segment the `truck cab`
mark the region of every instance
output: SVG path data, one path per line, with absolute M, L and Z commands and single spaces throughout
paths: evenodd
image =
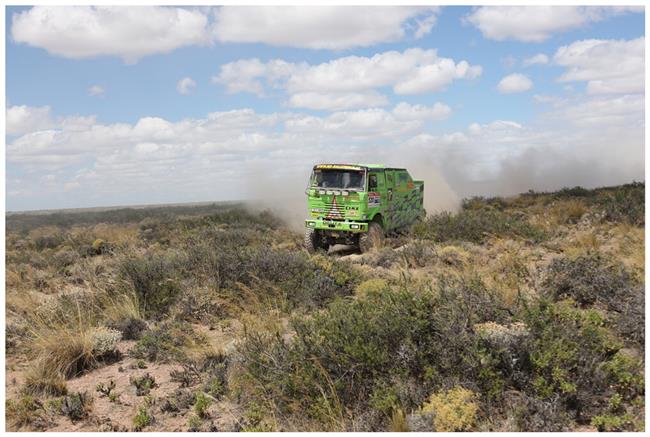
M 325 249 L 334 244 L 358 245 L 363 253 L 380 244 L 386 233 L 398 231 L 411 225 L 416 221 L 424 217 L 423 198 L 424 183 L 413 179 L 406 169 L 367 164 L 317 164 L 313 168 L 306 192 L 308 199 L 308 217 L 305 222 L 305 247 L 310 251 Z

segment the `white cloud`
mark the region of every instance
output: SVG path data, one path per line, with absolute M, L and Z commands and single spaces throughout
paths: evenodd
M 560 77 L 559 81 L 587 81 L 587 93 L 594 94 L 621 93 L 644 93 L 645 73 L 644 69 L 645 59 L 645 38 L 641 37 L 633 40 L 606 40 L 590 39 L 577 41 L 567 46 L 560 47 L 554 57 L 554 63 L 568 68 Z
M 447 118 L 452 112 L 450 107 L 441 103 L 436 103 L 432 106 L 416 105 L 412 105 L 402 102 L 393 109 L 393 115 L 399 120 L 442 120 Z
M 605 125 L 612 126 L 617 124 L 630 126 L 633 125 L 642 126 L 644 122 L 644 117 L 645 100 L 644 96 L 640 94 L 634 95 L 625 95 L 613 97 L 599 97 L 587 100 L 568 107 L 559 112 L 557 116 L 564 117 L 574 125 L 592 127 Z
M 526 66 L 534 65 L 538 64 L 540 65 L 544 65 L 549 63 L 549 59 L 548 56 L 542 53 L 540 53 L 528 58 L 527 58 L 523 61 L 523 65 Z
M 474 79 L 482 73 L 481 66 L 472 66 L 466 61 L 457 62 L 449 58 L 439 57 L 435 49 L 424 50 L 414 47 L 403 52 L 391 51 L 376 54 L 372 57 L 350 56 L 337 58 L 327 62 L 315 65 L 304 63 L 292 63 L 276 59 L 264 63 L 257 59 L 240 60 L 222 65 L 219 74 L 212 78 L 213 82 L 223 84 L 229 93 L 246 92 L 264 95 L 270 90 L 278 89 L 286 91 L 290 96 L 290 106 L 315 107 L 308 105 L 299 105 L 304 101 L 317 100 L 318 109 L 343 109 L 342 100 L 355 101 L 350 107 L 354 107 L 362 94 L 367 100 L 371 96 L 377 102 L 376 94 L 367 94 L 374 89 L 391 86 L 396 94 L 418 94 L 443 90 L 455 80 L 462 79 Z M 332 107 L 327 107 L 328 102 L 332 103 Z M 311 98 L 306 100 L 305 95 Z
M 509 93 L 516 93 L 523 92 L 528 90 L 532 87 L 533 83 L 529 78 L 522 74 L 514 73 L 509 75 L 502 78 L 497 87 L 499 92 L 508 94 Z
M 319 161 L 365 161 L 372 155 L 376 161 L 411 167 L 411 163 L 435 163 L 451 187 L 461 195 L 510 193 L 580 184 L 603 185 L 643 178 L 644 130 L 644 96 L 640 95 L 580 97 L 548 112 L 534 123 L 525 124 L 515 120 L 498 120 L 486 123 L 474 123 L 464 130 L 433 134 L 440 129 L 431 121 L 443 119 L 451 110 L 443 104 L 424 105 L 401 103 L 390 109 L 378 108 L 337 112 L 323 116 L 292 112 L 262 114 L 249 109 L 210 113 L 201 118 L 172 121 L 156 117 L 144 117 L 132 124 L 121 123 L 103 124 L 88 116 L 62 117 L 52 126 L 37 129 L 8 142 L 6 149 L 7 164 L 24 176 L 7 179 L 7 193 L 14 193 L 8 208 L 76 205 L 127 204 L 217 199 L 236 199 L 246 195 L 247 181 L 264 181 L 264 169 L 272 169 L 282 183 L 281 190 L 297 197 L 302 205 L 304 181 L 293 182 L 296 174 L 306 174 L 313 163 Z M 428 181 L 432 171 L 421 173 Z M 57 175 L 44 182 L 43 175 Z M 70 196 L 66 190 L 74 190 L 75 196 Z M 428 186 L 435 190 L 435 181 Z
M 632 12 L 642 12 L 644 7 L 611 7 L 589 6 L 482 6 L 474 10 L 463 19 L 480 29 L 484 37 L 499 41 L 512 39 L 527 42 L 541 42 L 551 37 L 554 33 L 558 33 L 581 27 L 593 22 L 602 20 L 612 16 Z
M 20 106 L 12 106 L 6 109 L 6 133 L 9 135 L 18 135 L 40 130 L 48 129 L 54 125 L 50 117 L 50 106 L 37 107 L 33 107 L 22 105 Z
M 189 77 L 185 77 L 178 82 L 177 85 L 176 90 L 177 88 L 178 93 L 185 95 L 190 94 L 195 87 L 196 83 L 193 79 Z
M 330 93 L 308 92 L 301 92 L 291 95 L 289 101 L 289 106 L 297 108 L 303 108 L 319 110 L 328 110 L 337 111 L 351 109 L 386 106 L 389 103 L 387 97 L 374 91 L 368 91 L 359 93 Z
M 356 47 L 362 47 L 384 42 L 398 41 L 410 36 L 417 39 L 427 34 L 435 24 L 439 11 L 439 7 L 381 6 L 249 6 L 224 6 L 216 11 L 214 31 L 217 40 L 221 42 L 254 43 L 317 49 L 333 49 L 338 50 Z
M 105 90 L 102 86 L 98 85 L 91 85 L 93 86 L 89 87 L 87 91 L 89 96 L 96 96 L 100 97 L 104 95 L 105 91 Z
M 418 39 L 429 33 L 436 22 L 439 7 L 399 6 L 378 7 L 351 6 L 225 6 L 218 8 L 203 8 L 152 6 L 36 6 L 12 15 L 11 33 L 13 41 L 44 49 L 54 55 L 75 59 L 91 58 L 101 56 L 118 56 L 128 63 L 134 63 L 146 56 L 170 52 L 182 47 L 211 44 L 215 42 L 259 43 L 284 46 L 337 50 L 403 40 L 407 38 Z
M 14 41 L 45 49 L 51 54 L 74 59 L 92 58 L 99 56 L 118 56 L 128 63 L 133 63 L 145 56 L 170 52 L 183 46 L 207 44 L 210 39 L 207 15 L 195 9 L 152 6 L 35 6 L 28 10 L 13 14 L 12 19 L 11 34 Z

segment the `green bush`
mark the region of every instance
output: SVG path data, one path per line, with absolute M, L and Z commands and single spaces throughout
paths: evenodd
M 193 407 L 194 411 L 198 417 L 203 419 L 208 417 L 208 407 L 211 405 L 212 401 L 205 393 L 199 392 L 195 397 L 195 401 Z
M 209 343 L 204 335 L 195 332 L 190 324 L 186 322 L 172 322 L 168 321 L 162 323 L 156 327 L 144 333 L 130 351 L 130 355 L 136 358 L 163 362 L 184 360 L 187 356 L 186 351 L 189 349 L 199 349 Z
M 595 202 L 602 210 L 604 220 L 616 223 L 626 223 L 639 226 L 643 226 L 645 222 L 645 184 L 636 182 L 609 189 L 602 189 L 599 194 Z
M 152 424 L 154 420 L 154 418 L 145 406 L 140 406 L 136 415 L 133 419 L 133 427 L 135 431 L 142 431 L 146 427 Z
M 207 244 L 200 244 L 189 248 L 188 263 L 194 269 L 208 276 L 216 289 L 226 291 L 234 301 L 248 301 L 251 297 L 243 293 L 239 284 L 246 286 L 245 291 L 254 293 L 259 301 L 267 303 L 277 303 L 280 296 L 293 308 L 317 308 L 337 296 L 350 295 L 358 281 L 357 276 L 348 264 L 318 257 L 309 257 L 303 252 L 278 249 L 265 245 L 246 247 L 213 247 Z
M 132 287 L 136 294 L 138 302 L 145 317 L 161 317 L 165 315 L 170 307 L 175 303 L 181 291 L 178 268 L 182 261 L 172 254 L 170 255 L 150 255 L 146 257 L 133 257 L 125 259 L 119 267 L 120 274 Z
M 484 210 L 464 209 L 455 214 L 444 212 L 430 216 L 423 222 L 416 224 L 413 229 L 414 235 L 419 238 L 432 240 L 437 242 L 458 241 L 467 241 L 479 244 L 493 236 L 504 237 L 518 237 L 538 242 L 545 238 L 544 231 L 528 223 L 525 219 L 494 210 Z
M 136 386 L 136 396 L 145 396 L 149 394 L 152 389 L 158 386 L 155 381 L 155 378 L 148 373 L 144 375 L 138 376 L 130 376 L 130 384 Z
M 612 381 L 600 368 L 622 345 L 607 326 L 607 321 L 602 312 L 592 309 L 580 309 L 569 301 L 554 303 L 542 300 L 527 310 L 525 318 L 530 334 L 530 340 L 526 346 L 528 350 L 528 359 L 522 362 L 522 371 L 526 372 L 527 387 L 537 396 L 547 400 L 558 395 L 565 399 L 565 407 L 588 417 L 601 410 Z
M 250 384 L 248 394 L 258 402 L 269 404 L 282 413 L 305 414 L 313 420 L 323 422 L 347 409 L 362 411 L 370 407 L 385 413 L 378 420 L 386 422 L 395 408 L 413 408 L 421 403 L 433 388 L 448 380 L 475 379 L 481 366 L 473 325 L 488 320 L 502 320 L 508 315 L 501 307 L 500 299 L 476 279 L 458 280 L 443 280 L 435 294 L 385 288 L 378 288 L 361 300 L 336 299 L 324 311 L 307 318 L 296 318 L 291 322 L 297 334 L 290 344 L 278 335 L 266 332 L 248 332 L 246 340 L 239 348 L 242 357 L 240 379 Z M 382 423 L 367 423 L 368 429 L 379 429 Z
M 541 286 L 542 293 L 555 301 L 569 298 L 574 300 L 582 307 L 596 306 L 615 313 L 617 321 L 616 330 L 622 337 L 638 344 L 644 344 L 645 315 L 644 310 L 644 294 L 643 287 L 635 283 L 630 274 L 621 266 L 608 266 L 601 255 L 582 255 L 575 259 L 564 257 L 554 259 L 547 268 Z

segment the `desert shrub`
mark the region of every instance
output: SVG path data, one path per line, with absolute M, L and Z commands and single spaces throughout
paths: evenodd
M 470 255 L 467 251 L 460 247 L 454 246 L 445 246 L 438 251 L 437 256 L 440 261 L 447 265 L 455 267 L 462 267 L 466 265 L 470 257 Z
M 399 252 L 402 258 L 408 266 L 413 268 L 424 267 L 433 263 L 436 256 L 436 251 L 430 242 L 426 242 L 417 240 L 404 246 L 402 250 Z
M 113 390 L 115 389 L 116 385 L 115 380 L 111 379 L 108 384 L 102 383 L 98 383 L 96 387 L 96 392 L 100 393 L 100 396 L 110 397 L 114 394 Z
M 212 401 L 204 392 L 200 392 L 196 394 L 194 403 L 193 408 L 198 417 L 203 418 L 207 418 L 209 415 L 207 409 L 211 405 Z
M 382 288 L 358 300 L 335 299 L 324 312 L 313 314 L 310 318 L 295 318 L 292 323 L 297 335 L 289 344 L 281 336 L 266 332 L 249 332 L 245 342 L 239 347 L 243 366 L 242 379 L 252 383 L 251 392 L 254 397 L 273 406 L 281 412 L 300 411 L 315 420 L 323 422 L 347 408 L 358 410 L 374 406 L 385 414 L 379 420 L 388 420 L 396 407 L 411 408 L 423 402 L 425 393 L 445 381 L 466 378 L 474 379 L 481 365 L 472 324 L 488 320 L 502 320 L 507 314 L 499 308 L 499 298 L 476 279 L 457 280 L 442 280 L 437 294 Z M 380 424 L 367 425 L 375 430 Z
M 185 359 L 190 351 L 203 349 L 208 343 L 204 335 L 195 332 L 189 323 L 176 321 L 175 322 L 167 321 L 144 333 L 129 353 L 136 358 L 164 362 L 173 360 L 178 361 Z
M 176 301 L 181 291 L 178 274 L 178 269 L 182 262 L 178 257 L 173 254 L 164 255 L 151 255 L 144 257 L 131 257 L 126 259 L 120 264 L 119 269 L 121 276 L 129 282 L 135 292 L 143 313 L 147 317 L 162 317 Z
M 598 306 L 616 313 L 618 322 L 616 327 L 617 331 L 622 337 L 643 345 L 645 323 L 643 287 L 635 283 L 632 276 L 621 266 L 609 266 L 600 255 L 588 254 L 573 259 L 566 257 L 555 258 L 549 265 L 545 273 L 545 278 L 541 284 L 543 293 L 554 300 L 559 300 L 569 298 L 573 299 L 583 307 Z
M 543 399 L 559 395 L 564 399 L 566 408 L 587 416 L 601 408 L 610 382 L 600 369 L 602 364 L 622 346 L 607 327 L 606 319 L 602 313 L 593 309 L 580 309 L 569 301 L 554 303 L 542 300 L 527 309 L 525 318 L 530 334 L 528 359 L 521 363 L 527 368 L 528 386 L 535 395 Z
M 42 251 L 46 249 L 54 249 L 64 243 L 66 238 L 64 233 L 58 229 L 54 228 L 42 228 L 41 230 L 31 233 L 35 235 L 33 235 L 32 240 L 34 248 L 39 251 Z
M 160 411 L 164 413 L 170 412 L 171 413 L 177 413 L 183 410 L 189 409 L 194 403 L 195 393 L 189 390 L 185 389 L 177 389 L 172 393 L 163 399 L 160 406 Z
M 613 308 L 617 305 L 619 300 L 629 293 L 631 277 L 623 270 L 606 266 L 604 259 L 600 255 L 581 255 L 575 259 L 564 257 L 555 258 L 549 265 L 545 273 L 545 278 L 542 284 L 543 291 L 554 300 L 559 300 L 571 298 L 583 306 L 598 304 Z
M 93 241 L 93 242 L 88 250 L 88 254 L 92 256 L 93 255 L 100 255 L 113 252 L 114 248 L 112 244 L 102 239 L 98 238 Z
M 5 401 L 6 415 L 6 421 L 14 427 L 18 428 L 31 425 L 33 428 L 40 429 L 47 427 L 47 421 L 45 418 L 45 411 L 42 403 L 36 398 L 30 395 L 23 395 L 17 400 L 8 399 Z
M 503 211 L 509 206 L 507 201 L 501 197 L 495 197 L 487 198 L 480 196 L 474 196 L 474 197 L 463 199 L 460 207 L 464 210 L 494 210 Z
M 549 206 L 548 210 L 554 217 L 557 224 L 577 224 L 581 218 L 589 210 L 583 201 L 572 199 L 568 200 L 558 201 Z
M 207 274 L 215 288 L 226 292 L 233 301 L 250 302 L 250 292 L 260 301 L 276 305 L 280 298 L 286 301 L 290 308 L 302 307 L 307 308 L 319 307 L 336 296 L 350 295 L 358 280 L 358 276 L 348 264 L 323 257 L 309 257 L 303 252 L 272 248 L 267 245 L 248 247 L 239 247 L 219 248 L 203 244 L 189 248 L 188 261 L 194 268 Z
M 122 338 L 126 340 L 137 340 L 141 337 L 142 333 L 148 329 L 147 323 L 142 319 L 131 317 L 127 317 L 106 323 L 108 327 L 121 333 Z
M 623 351 L 619 351 L 610 359 L 604 364 L 603 369 L 617 393 L 623 400 L 631 400 L 638 396 L 643 395 L 644 391 L 644 363 L 637 358 Z
M 36 328 L 33 333 L 34 337 L 31 346 L 37 357 L 36 365 L 40 365 L 60 373 L 68 378 L 79 374 L 95 367 L 102 362 L 109 362 L 119 358 L 119 351 L 115 348 L 122 335 L 117 331 L 102 327 L 94 327 L 86 325 L 83 321 L 78 321 L 71 324 L 62 323 L 56 324 L 44 324 Z
M 50 263 L 56 270 L 61 270 L 75 263 L 79 259 L 79 255 L 76 251 L 69 249 L 64 248 L 54 253 L 50 258 Z
M 43 394 L 49 396 L 59 396 L 67 394 L 67 388 L 64 376 L 58 370 L 49 368 L 41 361 L 39 361 L 27 369 L 25 376 L 24 391 L 29 394 L 36 395 Z
M 456 387 L 449 390 L 432 394 L 426 403 L 423 404 L 420 411 L 425 414 L 433 414 L 433 425 L 436 432 L 470 431 L 476 423 L 479 407 L 477 401 L 477 395 L 470 390 L 460 387 Z
M 464 209 L 454 214 L 445 212 L 430 216 L 423 222 L 415 225 L 413 231 L 418 238 L 429 239 L 437 242 L 458 241 L 467 241 L 479 244 L 494 236 L 503 237 L 514 237 L 523 238 L 534 241 L 540 241 L 545 237 L 542 230 L 532 225 L 522 218 L 497 211 Z
M 355 292 L 356 297 L 366 297 L 371 294 L 380 292 L 390 287 L 389 286 L 385 279 L 373 278 L 375 279 L 369 279 L 361 283 L 356 287 Z
M 133 427 L 134 431 L 142 431 L 146 427 L 150 425 L 154 422 L 154 418 L 149 411 L 146 406 L 140 406 L 136 414 L 133 419 Z
M 561 395 L 556 395 L 543 399 L 521 392 L 517 392 L 513 399 L 508 400 L 505 407 L 513 421 L 516 428 L 508 431 L 539 432 L 555 432 L 568 431 L 571 423 L 571 417 L 567 412 L 564 404 L 561 400 Z
M 616 223 L 626 223 L 639 226 L 644 225 L 645 219 L 645 184 L 636 182 L 609 189 L 603 189 L 599 194 L 596 203 L 602 210 L 604 220 Z
M 80 420 L 88 416 L 90 410 L 93 402 L 93 399 L 91 395 L 85 392 L 76 392 L 69 395 L 65 396 L 63 400 L 61 412 L 73 422 Z
M 136 396 L 144 396 L 149 394 L 152 389 L 158 386 L 155 381 L 155 378 L 148 373 L 140 376 L 131 376 L 129 380 L 130 384 L 136 387 Z

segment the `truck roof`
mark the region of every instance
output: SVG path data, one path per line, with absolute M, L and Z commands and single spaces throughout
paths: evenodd
M 382 164 L 373 164 L 351 163 L 343 163 L 339 164 L 329 163 L 323 163 L 321 164 L 316 164 L 313 168 L 319 168 L 324 169 L 328 168 L 335 169 L 360 169 L 364 168 L 368 169 L 385 170 L 406 170 L 403 168 L 399 168 L 386 166 Z

